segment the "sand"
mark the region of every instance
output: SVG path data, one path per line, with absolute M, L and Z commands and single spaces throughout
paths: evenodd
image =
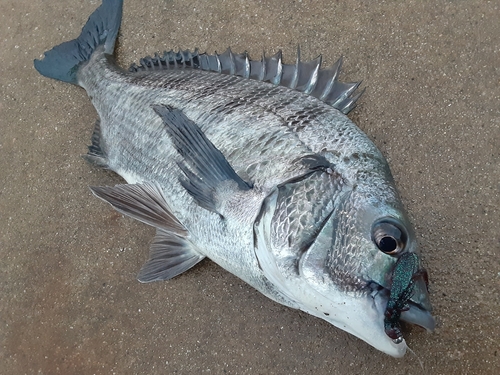
M 327 66 L 344 55 L 344 80 L 362 80 L 367 91 L 350 117 L 374 140 L 389 161 L 399 189 L 417 231 L 424 265 L 429 271 L 434 312 L 439 326 L 432 335 L 417 327 L 406 327 L 405 336 L 414 353 L 396 360 L 323 321 L 272 302 L 209 260 L 171 281 L 142 285 L 134 279 L 148 252 L 154 230 L 117 213 L 91 195 L 88 185 L 111 185 L 123 181 L 112 173 L 91 167 L 80 157 L 86 150 L 97 115 L 83 89 L 42 77 L 34 70 L 32 61 L 54 45 L 75 37 L 99 1 L 55 0 L 3 0 L 0 4 L 0 114 L 0 374 L 421 374 L 418 357 L 429 374 L 500 374 L 500 69 L 500 4 L 495 1 L 409 1 L 405 2 L 311 1 L 142 1 L 126 0 L 117 56 L 123 67 L 150 53 L 178 47 L 222 52 L 229 45 L 237 52 L 247 50 L 255 57 L 282 49 L 287 62 L 294 62 L 297 43 L 301 45 L 303 58 L 310 59 L 321 53 Z

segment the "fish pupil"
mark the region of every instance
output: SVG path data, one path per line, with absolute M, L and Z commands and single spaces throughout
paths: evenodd
M 393 237 L 389 236 L 386 236 L 381 238 L 378 244 L 379 249 L 384 252 L 390 252 L 394 251 L 397 247 L 397 242 Z
M 380 251 L 381 251 L 389 255 L 395 255 L 400 252 L 405 248 L 406 242 L 408 237 L 403 225 L 396 220 L 391 218 L 384 218 L 375 222 L 372 228 L 372 239 Z

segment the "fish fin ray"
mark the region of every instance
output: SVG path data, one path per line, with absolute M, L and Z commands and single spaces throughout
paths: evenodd
M 148 261 L 144 264 L 138 274 L 137 278 L 140 282 L 145 283 L 164 280 L 168 280 L 188 270 L 205 258 L 205 256 L 196 251 L 194 245 L 185 238 L 169 231 L 157 229 L 157 233 L 150 247 L 150 252 Z
M 250 185 L 238 176 L 225 157 L 204 134 L 199 127 L 180 110 L 170 107 L 156 104 L 153 108 L 162 119 L 167 132 L 179 154 L 183 157 L 183 161 L 178 164 L 187 179 L 181 179 L 182 185 L 201 207 L 220 214 L 216 194 L 217 190 L 223 181 L 233 181 L 237 184 L 236 190 L 247 191 L 251 189 Z
M 239 54 L 233 53 L 229 47 L 224 53 L 211 55 L 206 53 L 200 54 L 197 49 L 193 53 L 188 50 L 175 52 L 171 51 L 166 52 L 161 56 L 157 54 L 153 57 L 148 56 L 140 60 L 138 65 L 134 63 L 128 70 L 132 72 L 166 69 L 193 68 L 228 75 L 234 75 L 249 79 L 267 82 L 299 91 L 317 98 L 346 114 L 356 106 L 356 102 L 364 91 L 355 94 L 361 82 L 343 83 L 338 80 L 343 60 L 342 56 L 330 69 L 321 69 L 322 58 L 320 54 L 316 59 L 309 61 L 300 61 L 300 49 L 298 46 L 296 64 L 283 64 L 281 50 L 271 57 L 262 56 L 261 60 L 251 60 L 246 52 Z
M 280 49 L 276 54 L 268 58 L 264 57 L 264 61 L 266 65 L 264 81 L 266 81 L 276 85 L 280 84 L 281 79 L 283 71 L 282 56 L 282 52 Z
M 225 52 L 219 56 L 218 55 L 221 66 L 221 73 L 224 74 L 230 75 L 234 75 L 236 71 L 236 65 L 235 58 L 230 48 L 227 48 Z
M 82 30 L 78 38 L 68 41 L 54 47 L 50 50 L 46 51 L 42 60 L 34 60 L 35 69 L 44 76 L 74 84 L 78 84 L 77 73 L 79 67 L 83 62 L 88 61 L 93 53 L 99 45 L 104 45 L 104 52 L 109 55 L 113 54 L 115 42 L 117 37 L 121 22 L 122 14 L 123 0 L 103 0 L 102 4 L 92 13 Z
M 109 165 L 107 156 L 103 149 L 102 144 L 101 130 L 100 123 L 100 119 L 98 119 L 95 124 L 93 133 L 91 139 L 91 144 L 88 148 L 88 153 L 82 156 L 87 162 L 95 166 L 105 168 L 109 168 Z
M 153 183 L 143 183 L 141 184 L 125 184 L 113 186 L 90 187 L 93 194 L 104 201 L 108 203 L 119 212 L 149 225 L 176 233 L 184 236 L 187 232 L 186 228 L 181 224 L 171 211 L 158 185 Z

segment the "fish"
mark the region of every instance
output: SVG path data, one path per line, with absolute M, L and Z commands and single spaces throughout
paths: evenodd
M 435 327 L 428 287 L 428 277 L 419 255 L 416 236 L 397 191 L 388 163 L 376 146 L 347 116 L 360 97 L 359 82 L 345 83 L 339 81 L 341 58 L 329 69 L 321 68 L 321 55 L 313 61 L 301 61 L 299 48 L 295 64 L 284 64 L 281 52 L 252 61 L 246 53 L 233 53 L 230 48 L 220 55 L 187 50 L 146 56 L 127 70 L 115 64 L 114 49 L 122 19 L 123 0 L 104 0 L 91 15 L 77 38 L 56 46 L 34 61 L 34 68 L 44 76 L 79 86 L 85 89 L 98 114 L 88 152 L 84 157 L 91 165 L 114 171 L 127 182 L 119 185 L 91 187 L 92 193 L 121 213 L 156 228 L 148 259 L 138 273 L 138 280 L 143 283 L 172 279 L 207 258 L 241 279 L 275 302 L 320 318 L 394 357 L 402 357 L 408 348 L 401 325 L 402 320 L 433 332 Z

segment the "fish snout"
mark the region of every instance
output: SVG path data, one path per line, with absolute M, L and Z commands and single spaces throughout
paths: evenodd
M 428 287 L 428 280 L 427 271 L 422 268 L 414 274 L 413 279 L 414 286 L 412 295 L 409 301 L 409 309 L 401 312 L 401 320 L 410 323 L 418 325 L 430 332 L 434 331 L 436 324 L 434 317 L 431 315 L 432 309 Z
M 428 274 L 425 268 L 422 268 L 413 275 L 413 282 L 414 284 L 412 298 L 411 296 L 410 301 L 421 307 L 423 309 L 430 312 L 432 311 L 432 307 L 430 302 L 430 298 L 428 288 Z

